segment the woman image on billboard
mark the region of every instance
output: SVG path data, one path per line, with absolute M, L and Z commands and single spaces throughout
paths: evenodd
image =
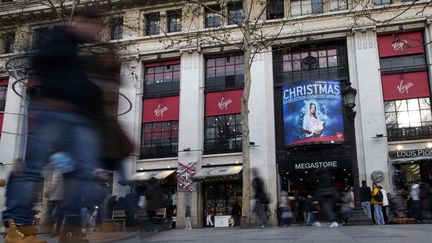
M 316 104 L 311 102 L 309 105 L 307 114 L 304 116 L 303 123 L 303 130 L 305 133 L 305 137 L 317 137 L 321 136 L 325 126 L 325 122 L 322 121 L 318 118 L 317 113 L 317 109 Z

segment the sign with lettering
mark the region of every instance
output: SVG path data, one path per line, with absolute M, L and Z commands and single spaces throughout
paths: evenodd
M 344 127 L 342 109 L 342 91 L 340 81 L 331 80 L 327 81 L 305 81 L 288 84 L 282 87 L 283 105 L 283 114 L 284 130 L 285 146 L 290 146 L 302 144 L 318 142 L 333 143 L 339 143 L 344 141 Z
M 186 163 L 178 162 L 177 179 L 178 189 L 181 191 L 191 192 L 196 191 L 196 187 L 194 185 L 192 178 L 196 173 L 196 170 L 197 162 L 192 162 Z
M 241 112 L 241 100 L 243 92 L 242 90 L 231 90 L 233 91 L 217 92 L 206 93 L 206 116 L 212 116 L 232 114 L 237 114 Z
M 407 150 L 393 151 L 389 152 L 389 157 L 392 159 L 404 159 L 423 158 L 425 157 L 432 158 L 432 149 L 416 149 L 414 150 Z
M 386 75 L 382 75 L 383 96 L 385 101 L 415 98 L 425 97 L 429 96 L 428 76 L 426 71 L 422 72 L 417 72 L 396 74 Z
M 179 99 L 178 95 L 173 97 L 156 98 L 150 99 L 144 99 L 143 104 L 143 122 L 173 121 L 179 119 Z
M 423 41 L 423 36 L 422 32 L 412 32 L 410 33 L 399 33 L 388 35 L 380 36 L 378 37 L 379 55 L 382 59 L 383 57 L 398 56 L 416 54 L 420 54 L 424 52 Z
M 331 159 L 316 160 L 298 161 L 287 161 L 288 166 L 289 170 L 294 172 L 297 171 L 309 170 L 322 169 L 336 169 L 351 168 L 351 159 L 349 158 L 335 158 Z

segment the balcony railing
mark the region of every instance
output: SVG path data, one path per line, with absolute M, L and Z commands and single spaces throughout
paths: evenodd
M 432 138 L 432 126 L 424 126 L 420 127 L 416 127 L 398 128 L 391 128 L 387 129 L 387 133 L 388 139 L 389 142 L 396 141 L 414 140 L 423 139 L 428 139 Z

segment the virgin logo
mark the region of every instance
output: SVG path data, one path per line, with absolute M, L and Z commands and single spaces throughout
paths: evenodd
M 408 94 L 410 88 L 414 86 L 414 83 L 410 82 L 405 84 L 403 82 L 405 81 L 401 80 L 399 85 L 397 86 L 397 90 L 398 90 L 400 94 Z
M 393 41 L 392 46 L 395 51 L 403 51 L 401 50 L 406 49 L 408 42 L 407 40 L 404 40 L 397 38 Z
M 158 117 L 163 117 L 164 114 L 167 110 L 168 112 L 168 108 L 167 106 L 161 107 L 160 103 L 157 108 L 154 111 L 155 115 Z
M 223 96 L 219 102 L 218 101 L 218 106 L 220 110 L 226 110 L 228 109 L 228 105 L 232 103 L 232 100 L 230 99 L 225 100 L 225 99 Z

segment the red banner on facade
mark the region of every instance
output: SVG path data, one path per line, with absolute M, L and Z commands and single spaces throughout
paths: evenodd
M 8 79 L 0 79 L 0 86 L 4 86 L 8 85 Z
M 378 37 L 379 53 L 380 58 L 386 57 L 406 55 L 424 53 L 423 40 L 423 34 L 420 32 L 413 32 L 411 33 L 404 33 L 388 35 Z
M 430 95 L 427 72 L 418 72 L 398 74 L 384 75 L 381 76 L 382 81 L 383 93 L 385 101 L 391 100 L 395 100 L 408 99 L 413 98 L 426 97 Z
M 179 96 L 175 96 L 173 97 L 156 98 L 150 99 L 144 99 L 143 104 L 143 122 L 151 122 L 168 121 L 179 120 Z
M 213 116 L 229 114 L 236 114 L 241 112 L 241 101 L 243 90 L 235 90 L 231 91 L 219 92 L 206 93 L 206 111 L 205 116 Z

